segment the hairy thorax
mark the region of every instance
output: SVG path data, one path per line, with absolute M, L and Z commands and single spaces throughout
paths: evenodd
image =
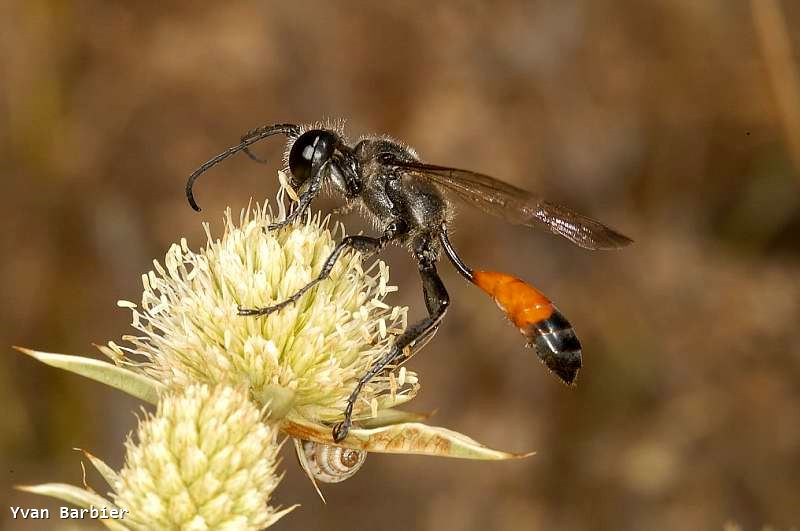
M 362 172 L 364 190 L 360 196 L 364 209 L 375 218 L 374 220 L 379 229 L 399 219 L 407 223 L 408 237 L 415 239 L 421 235 L 437 233 L 449 218 L 449 206 L 442 193 L 433 183 L 408 173 L 397 172 L 379 163 L 378 158 L 382 153 L 388 153 L 402 161 L 417 161 L 418 157 L 412 149 L 390 139 L 365 139 L 357 145 L 355 150 Z

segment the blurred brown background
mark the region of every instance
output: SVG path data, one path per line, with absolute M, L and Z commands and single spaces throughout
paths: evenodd
M 439 410 L 434 420 L 502 449 L 539 452 L 524 462 L 478 463 L 417 457 L 372 455 L 356 478 L 325 489 L 329 504 L 322 507 L 288 451 L 277 502 L 304 504 L 276 529 L 484 530 L 720 529 L 728 521 L 747 529 L 800 527 L 800 244 L 800 100 L 796 70 L 800 44 L 800 4 L 787 0 L 606 0 L 511 2 L 242 2 L 213 4 L 25 0 L 0 5 L 0 172 L 2 178 L 0 334 L 1 526 L 48 530 L 58 523 L 11 522 L 7 505 L 58 506 L 46 500 L 11 490 L 12 484 L 82 480 L 75 447 L 88 448 L 118 468 L 138 403 L 104 387 L 36 363 L 9 349 L 12 343 L 68 353 L 97 355 L 91 345 L 129 333 L 129 312 L 115 307 L 117 298 L 138 299 L 141 274 L 181 235 L 202 246 L 201 220 L 219 221 L 223 207 L 274 196 L 281 141 L 268 141 L 257 151 L 276 163 L 265 168 L 239 156 L 205 176 L 196 192 L 205 212 L 196 215 L 186 204 L 182 190 L 188 173 L 254 125 L 346 117 L 350 134 L 388 133 L 416 147 L 425 160 L 483 171 L 575 207 L 633 236 L 637 245 L 617 253 L 588 253 L 546 234 L 531 233 L 462 208 L 453 240 L 468 263 L 525 277 L 550 295 L 578 329 L 584 345 L 584 368 L 577 389 L 567 389 L 546 373 L 490 300 L 466 283 L 445 263 L 441 268 L 455 303 L 436 339 L 412 364 L 424 382 L 415 410 Z M 416 269 L 405 252 L 395 248 L 386 255 L 401 291 L 394 300 L 424 313 Z M 354 214 L 344 219 L 352 233 L 366 227 Z

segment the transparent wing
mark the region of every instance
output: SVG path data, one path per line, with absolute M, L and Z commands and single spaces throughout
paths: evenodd
M 413 174 L 429 180 L 450 192 L 465 202 L 487 213 L 505 220 L 510 223 L 532 227 L 543 227 L 583 248 L 591 250 L 613 250 L 629 245 L 633 240 L 591 218 L 582 215 L 566 207 L 546 201 L 537 195 L 486 175 L 465 170 L 419 163 L 393 160 L 390 164 Z

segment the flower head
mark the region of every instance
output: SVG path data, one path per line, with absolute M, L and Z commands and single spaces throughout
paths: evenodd
M 192 385 L 179 393 L 166 395 L 159 404 L 156 414 L 141 421 L 137 431 L 138 442 L 127 441 L 125 464 L 114 482 L 113 500 L 116 505 L 129 511 L 129 523 L 143 529 L 262 529 L 270 525 L 291 509 L 279 511 L 268 505 L 270 496 L 281 479 L 274 473 L 280 445 L 276 441 L 277 431 L 261 421 L 261 412 L 247 397 L 247 393 L 225 386 Z
M 290 305 L 265 317 L 239 316 L 239 308 L 265 307 L 283 301 L 316 278 L 336 245 L 326 217 L 312 216 L 276 231 L 265 230 L 273 220 L 267 206 L 244 210 L 236 224 L 227 210 L 223 237 L 214 241 L 206 224 L 208 243 L 200 252 L 191 251 L 184 240 L 168 249 L 163 266 L 154 260 L 154 270 L 143 276 L 141 307 L 121 300 L 118 305 L 131 308 L 136 336 L 122 336 L 128 347 L 111 342 L 101 349 L 117 366 L 86 357 L 18 349 L 44 363 L 86 376 L 159 406 L 156 414 L 139 422 L 138 443 L 128 441 L 125 467 L 118 474 L 95 456 L 85 455 L 113 488 L 113 503 L 91 490 L 58 483 L 19 487 L 30 492 L 55 497 L 86 508 L 99 505 L 129 509 L 132 528 L 231 529 L 265 528 L 291 509 L 277 511 L 268 505 L 269 497 L 279 480 L 275 475 L 277 429 L 293 437 L 302 467 L 313 480 L 332 481 L 351 476 L 368 452 L 405 453 L 492 460 L 527 456 L 491 449 L 457 432 L 420 423 L 429 415 L 399 411 L 390 407 L 413 398 L 419 387 L 416 375 L 404 369 L 375 377 L 362 391 L 352 417 L 363 421 L 336 450 L 329 424 L 339 419 L 358 378 L 389 348 L 393 336 L 406 327 L 406 308 L 387 305 L 382 299 L 395 288 L 388 285 L 388 268 L 380 260 L 363 270 L 359 253 L 344 253 L 327 278 Z M 279 195 L 279 217 L 286 215 Z M 341 451 L 341 463 L 329 461 Z
M 311 420 L 327 422 L 339 419 L 347 398 L 357 380 L 390 345 L 393 336 L 406 327 L 406 308 L 384 304 L 384 296 L 397 288 L 388 285 L 388 267 L 379 260 L 364 271 L 359 253 L 344 253 L 327 279 L 294 303 L 266 317 L 240 316 L 237 307 L 264 307 L 283 301 L 317 276 L 336 243 L 327 219 L 318 214 L 277 231 L 265 231 L 272 218 L 267 207 L 245 209 L 236 224 L 227 211 L 223 238 L 214 241 L 207 224 L 208 244 L 199 252 L 191 251 L 184 240 L 168 249 L 163 266 L 154 261 L 154 270 L 143 276 L 141 307 L 123 301 L 119 303 L 132 309 L 134 327 L 142 334 L 124 337 L 132 346 L 124 348 L 112 342 L 101 350 L 109 356 L 175 388 L 195 382 L 220 383 L 247 387 L 257 402 L 270 405 L 273 415 L 279 418 L 291 411 Z M 398 391 L 394 376 L 375 377 L 362 393 L 354 416 L 368 416 L 379 407 L 407 400 L 416 392 L 416 375 L 409 372 L 405 378 L 407 385 Z

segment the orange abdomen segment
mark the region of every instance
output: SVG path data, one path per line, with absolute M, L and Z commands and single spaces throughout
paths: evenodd
M 473 271 L 473 282 L 493 298 L 499 307 L 503 310 L 517 327 L 521 329 L 528 325 L 548 319 L 554 311 L 554 307 L 550 300 L 533 287 L 520 279 L 504 273 L 485 271 Z
M 492 297 L 498 305 L 526 338 L 528 346 L 533 347 L 540 360 L 565 383 L 573 384 L 582 364 L 581 345 L 571 325 L 551 301 L 535 288 L 520 279 L 503 273 L 483 271 L 474 271 L 472 281 Z

